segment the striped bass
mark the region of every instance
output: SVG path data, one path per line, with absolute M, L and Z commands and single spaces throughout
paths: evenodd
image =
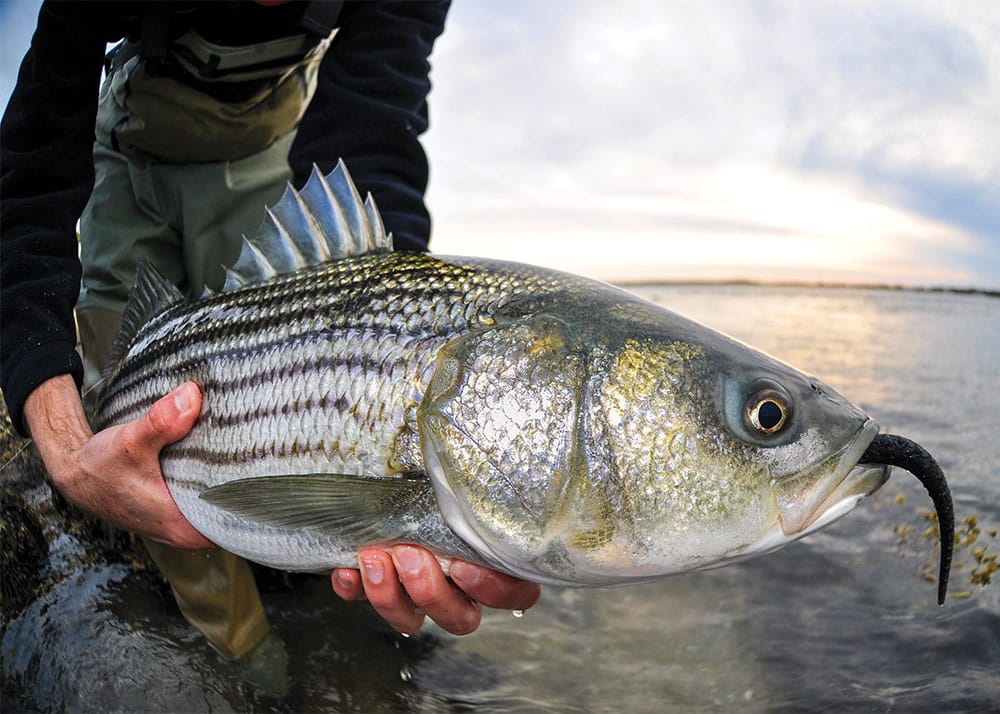
M 538 267 L 484 259 L 394 252 L 371 197 L 363 204 L 342 164 L 327 178 L 315 172 L 300 194 L 290 187 L 229 270 L 224 290 L 190 303 L 149 265 L 142 265 L 112 355 L 98 409 L 99 428 L 134 420 L 181 382 L 195 381 L 203 390 L 202 413 L 188 436 L 163 450 L 160 464 L 171 494 L 192 526 L 226 550 L 277 569 L 312 571 L 356 566 L 359 547 L 408 541 L 432 549 L 445 565 L 455 556 L 543 584 L 600 586 L 629 583 L 720 565 L 775 549 L 834 521 L 887 481 L 889 463 L 914 470 L 931 492 L 946 534 L 950 498 L 943 475 L 897 453 L 901 437 L 884 437 L 869 417 L 826 385 L 748 346 L 610 285 Z M 942 582 L 948 575 L 942 548 Z

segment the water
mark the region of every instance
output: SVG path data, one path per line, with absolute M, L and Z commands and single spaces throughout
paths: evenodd
M 336 601 L 325 579 L 301 576 L 270 584 L 264 595 L 272 622 L 288 648 L 293 685 L 285 698 L 270 698 L 246 682 L 238 668 L 222 660 L 180 620 L 168 593 L 151 573 L 102 553 L 90 534 L 71 531 L 53 512 L 43 485 L 28 488 L 27 497 L 51 546 L 38 578 L 43 584 L 23 608 L 12 610 L 2 638 L 4 710 L 170 711 L 545 712 L 667 712 L 988 711 L 1000 700 L 1000 574 L 987 586 L 971 584 L 972 546 L 959 547 L 948 604 L 935 605 L 935 585 L 923 576 L 937 566 L 922 511 L 931 506 L 917 480 L 899 471 L 879 493 L 841 521 L 774 554 L 724 568 L 631 588 L 604 590 L 545 589 L 541 603 L 517 618 L 509 611 L 489 611 L 478 633 L 458 639 L 431 627 L 408 639 L 389 632 L 363 607 Z M 958 522 L 975 515 L 986 556 L 999 553 L 1000 500 L 1000 299 L 988 296 L 895 291 L 708 286 L 647 286 L 635 290 L 811 372 L 866 409 L 884 428 L 918 441 L 939 459 L 953 487 Z M 18 476 L 32 471 L 24 454 L 4 475 L 6 502 Z

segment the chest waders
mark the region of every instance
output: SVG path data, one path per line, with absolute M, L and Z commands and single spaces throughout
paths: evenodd
M 148 259 L 192 298 L 200 295 L 204 286 L 221 287 L 223 266 L 237 257 L 243 234 L 253 234 L 263 218 L 263 206 L 276 202 L 292 175 L 287 159 L 297 124 L 315 92 L 318 67 L 333 35 L 319 40 L 300 35 L 250 46 L 221 47 L 188 32 L 167 48 L 173 72 L 162 72 L 142 58 L 136 47 L 122 45 L 110 54 L 109 73 L 101 89 L 94 151 L 95 185 L 80 222 L 83 277 L 77 312 L 80 346 L 85 365 L 85 388 L 98 381 L 141 257 Z M 221 549 L 192 555 L 146 539 L 147 550 L 170 585 L 183 616 L 229 659 L 241 659 L 257 647 L 270 631 L 254 578 L 246 561 Z M 98 389 L 92 390 L 87 401 L 91 407 Z

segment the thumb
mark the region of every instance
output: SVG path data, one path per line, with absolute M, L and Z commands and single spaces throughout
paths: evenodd
M 148 446 L 157 450 L 184 437 L 191 430 L 201 411 L 201 391 L 195 383 L 187 382 L 157 401 L 142 419 L 135 423 L 138 432 L 136 436 Z

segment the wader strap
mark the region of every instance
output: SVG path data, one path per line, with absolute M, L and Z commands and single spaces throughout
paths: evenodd
M 173 42 L 170 49 L 172 60 L 191 77 L 204 82 L 244 82 L 249 80 L 279 77 L 288 71 L 288 67 L 297 63 L 308 57 L 320 44 L 316 37 L 302 34 L 279 38 L 250 45 L 231 47 L 218 45 L 203 38 L 194 31 L 189 31 Z

